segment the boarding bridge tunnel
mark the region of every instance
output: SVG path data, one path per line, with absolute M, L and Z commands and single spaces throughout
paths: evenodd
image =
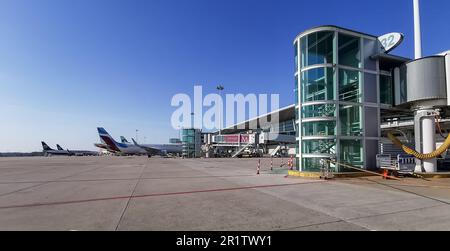
M 417 157 L 416 166 L 416 172 L 437 172 L 437 161 L 435 156 L 438 156 L 447 150 L 450 145 L 450 136 L 447 141 L 436 151 L 436 117 L 444 117 L 450 110 L 450 51 L 438 55 L 417 59 L 406 63 L 398 67 L 394 68 L 393 75 L 395 94 L 395 108 L 409 109 L 414 112 L 414 120 L 415 152 L 403 146 L 390 135 L 391 139 L 409 153 Z

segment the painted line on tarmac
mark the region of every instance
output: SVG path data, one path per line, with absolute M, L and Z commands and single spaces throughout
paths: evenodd
M 65 201 L 55 202 L 41 203 L 25 204 L 19 205 L 1 206 L 0 209 L 6 209 L 25 208 L 47 206 L 52 206 L 63 205 L 84 203 L 91 202 L 107 201 L 114 200 L 129 199 L 146 198 L 157 197 L 172 196 L 185 195 L 207 193 L 223 192 L 245 190 L 258 189 L 271 188 L 284 187 L 295 186 L 320 183 L 325 181 L 316 181 L 314 182 L 295 183 L 285 184 L 266 185 L 254 186 L 249 186 L 229 188 L 203 190 L 185 191 L 181 192 L 163 193 L 141 195 L 125 196 L 109 197 L 90 199 L 81 200 Z
M 140 179 L 138 178 L 106 178 L 104 179 L 91 179 L 69 180 L 61 180 L 39 181 L 28 181 L 6 182 L 0 182 L 0 185 L 21 184 L 40 183 L 59 183 L 82 182 L 90 182 L 113 181 L 133 181 L 138 180 Z M 216 178 L 228 178 L 251 177 L 259 177 L 256 175 L 231 175 L 227 176 L 191 176 L 169 177 L 157 177 L 141 178 L 140 180 L 160 180 L 181 179 L 193 179 Z
M 39 182 L 39 183 L 34 185 L 23 188 L 13 191 L 1 194 L 0 193 L 0 197 L 1 197 L 13 194 L 19 192 L 25 191 L 26 190 L 36 188 L 50 183 L 52 182 Z M 100 169 L 105 168 L 105 166 L 101 166 L 103 167 L 97 167 L 92 169 L 86 170 L 72 174 L 67 176 L 61 177 L 53 181 L 56 181 L 60 179 L 64 179 L 72 177 L 88 172 L 94 171 Z

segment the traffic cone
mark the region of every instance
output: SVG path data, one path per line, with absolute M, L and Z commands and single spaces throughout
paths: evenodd
M 273 171 L 273 157 L 271 157 L 271 171 Z

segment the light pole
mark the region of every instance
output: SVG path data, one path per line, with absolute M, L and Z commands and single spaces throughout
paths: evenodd
M 223 115 L 222 116 L 223 110 L 223 105 L 222 106 L 220 110 L 220 120 L 219 131 L 219 135 L 221 135 L 221 134 L 223 123 L 222 119 Z M 220 85 L 216 88 L 219 92 L 219 94 L 222 100 L 222 92 L 224 89 L 225 88 L 221 85 Z M 222 101 L 222 105 L 223 103 Z
M 415 48 L 415 59 L 423 58 L 422 57 L 422 44 L 421 27 L 420 8 L 419 0 L 413 0 L 414 10 L 414 28 Z

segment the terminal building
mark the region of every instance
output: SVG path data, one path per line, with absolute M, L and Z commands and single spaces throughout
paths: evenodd
M 376 167 L 376 157 L 378 153 L 381 134 L 381 115 L 392 108 L 394 103 L 394 88 L 392 78 L 393 69 L 410 60 L 397 56 L 380 53 L 381 49 L 378 41 L 378 37 L 354 31 L 333 26 L 324 26 L 302 32 L 294 41 L 295 57 L 295 87 L 297 128 L 300 132 L 297 142 L 298 151 L 297 158 L 297 165 L 300 171 L 316 171 L 320 169 L 320 160 L 324 158 L 332 158 L 342 163 L 346 163 L 368 169 Z
M 321 26 L 300 33 L 294 40 L 295 71 L 294 76 L 294 98 L 295 104 L 213 133 L 204 135 L 202 151 L 209 157 L 237 157 L 248 151 L 270 156 L 278 156 L 287 155 L 296 157 L 296 170 L 303 172 L 319 172 L 322 166 L 320 160 L 327 159 L 368 170 L 373 170 L 379 167 L 378 156 L 388 154 L 394 158 L 405 153 L 405 149 L 416 158 L 416 172 L 431 172 L 445 169 L 450 161 L 443 146 L 450 146 L 450 137 L 446 138 L 450 130 L 450 52 L 423 58 L 411 59 L 388 53 L 403 41 L 403 35 L 399 33 L 390 33 L 380 37 L 335 26 Z M 276 113 L 280 120 L 275 123 L 259 123 L 267 120 Z M 345 172 L 349 170 L 339 165 L 330 167 L 336 172 Z M 256 123 L 257 129 L 249 128 Z M 432 153 L 427 156 L 421 153 Z M 438 158 L 428 158 L 432 155 Z
M 377 155 L 382 154 L 389 149 L 395 153 L 401 153 L 402 149 L 386 139 L 388 132 L 405 136 L 402 143 L 420 151 L 424 150 L 429 138 L 441 139 L 440 145 L 445 138 L 436 136 L 435 119 L 441 127 L 439 134 L 443 134 L 449 127 L 446 118 L 448 114 L 447 87 L 450 77 L 448 70 L 450 57 L 445 54 L 414 60 L 390 54 L 383 38 L 334 26 L 323 26 L 308 30 L 298 35 L 294 42 L 295 58 L 295 75 L 296 121 L 299 132 L 297 139 L 297 167 L 299 171 L 319 171 L 321 167 L 320 159 L 328 159 L 369 170 L 377 168 Z M 396 35 L 398 35 L 397 46 L 403 40 L 404 36 L 390 33 L 385 39 L 393 43 Z M 431 126 L 421 126 L 421 120 L 431 121 Z M 428 151 L 436 150 L 437 145 L 433 139 L 432 145 Z M 338 172 L 347 170 L 339 166 L 334 168 Z M 428 138 L 420 137 L 421 132 L 428 135 Z M 429 113 L 418 118 L 420 112 Z

